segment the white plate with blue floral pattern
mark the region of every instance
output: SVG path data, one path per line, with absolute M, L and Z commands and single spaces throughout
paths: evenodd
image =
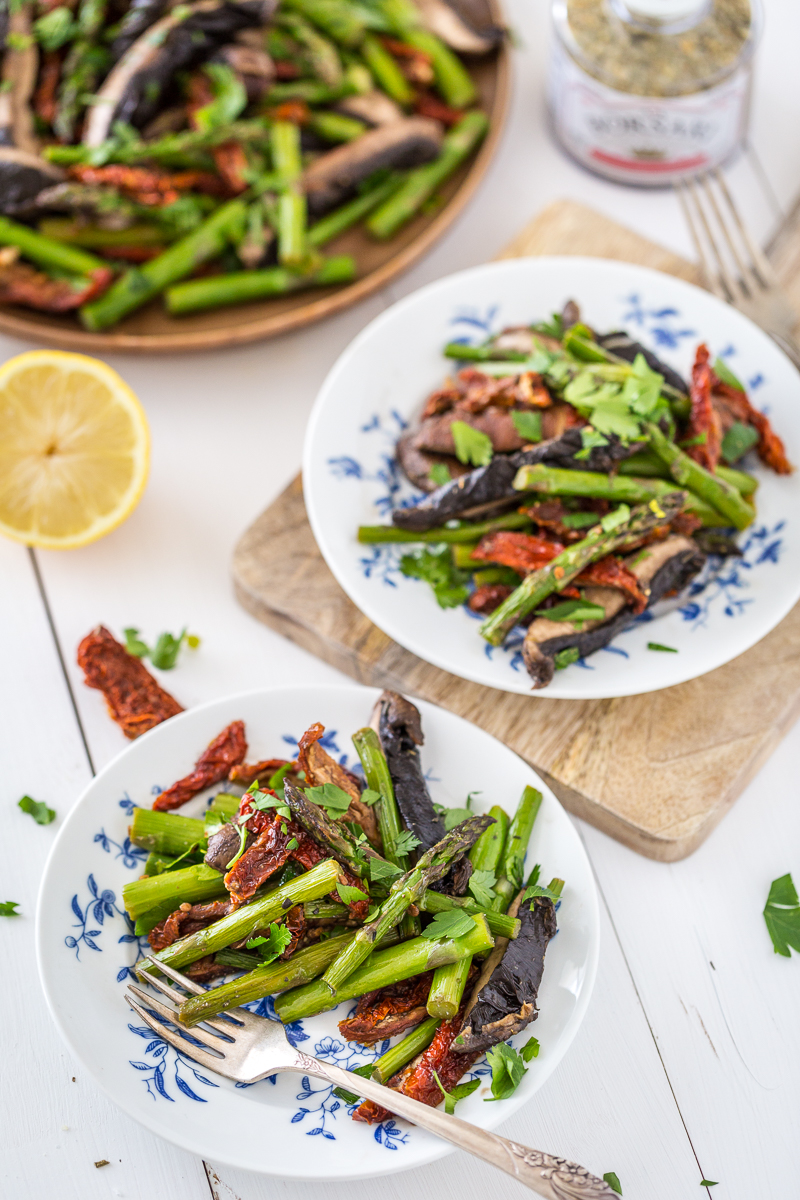
M 132 744 L 96 777 L 66 819 L 46 865 L 37 910 L 37 948 L 40 974 L 51 1013 L 74 1055 L 118 1106 L 148 1129 L 187 1150 L 215 1161 L 278 1177 L 327 1181 L 376 1176 L 428 1163 L 450 1152 L 448 1146 L 424 1131 L 393 1119 L 373 1127 L 351 1121 L 352 1109 L 318 1080 L 288 1074 L 240 1088 L 198 1066 L 144 1027 L 123 1000 L 125 983 L 148 944 L 135 936 L 120 902 L 123 885 L 141 874 L 146 853 L 129 843 L 127 828 L 134 805 L 150 806 L 153 796 L 189 770 L 205 745 L 231 720 L 244 719 L 251 756 L 292 756 L 298 736 L 315 720 L 326 725 L 323 745 L 342 762 L 358 763 L 349 737 L 367 722 L 378 691 L 351 686 L 283 688 L 247 693 L 207 704 L 168 720 Z M 566 881 L 558 914 L 559 931 L 548 949 L 536 1024 L 514 1040 L 521 1046 L 533 1032 L 542 1046 L 513 1098 L 488 1104 L 490 1077 L 485 1059 L 474 1065 L 482 1085 L 458 1106 L 460 1117 L 492 1129 L 525 1103 L 544 1083 L 568 1049 L 586 1012 L 598 962 L 599 920 L 596 890 L 588 860 L 573 824 L 550 791 L 521 759 L 484 731 L 441 709 L 420 701 L 425 740 L 421 757 L 434 801 L 460 807 L 473 792 L 473 810 L 481 812 L 498 803 L 512 812 L 525 784 L 537 786 L 545 795 L 528 850 L 528 869 L 540 861 L 544 878 L 559 877 Z M 288 1026 L 289 1039 L 309 1052 L 349 1068 L 376 1059 L 389 1042 L 368 1048 L 342 1040 L 337 1025 L 355 1006 L 346 1002 L 335 1011 Z M 218 786 L 184 807 L 185 815 L 199 815 Z M 267 1017 L 274 1015 L 269 999 L 249 1006 Z
M 624 328 L 686 377 L 698 343 L 704 341 L 747 386 L 753 404 L 768 413 L 793 462 L 800 463 L 800 376 L 773 342 L 749 320 L 704 291 L 673 277 L 626 263 L 596 259 L 541 257 L 497 262 L 461 272 L 423 288 L 391 307 L 363 330 L 335 364 L 322 387 L 307 429 L 303 468 L 305 504 L 317 543 L 336 579 L 358 607 L 385 633 L 421 658 L 457 676 L 503 690 L 532 694 L 520 651 L 523 633 L 515 631 L 504 648 L 490 647 L 478 634 L 478 618 L 466 607 L 440 610 L 427 584 L 400 574 L 403 545 L 362 546 L 355 539 L 358 525 L 388 522 L 392 508 L 419 495 L 398 469 L 394 447 L 398 437 L 449 371 L 441 349 L 452 339 L 478 343 L 502 328 L 544 320 L 571 298 L 578 302 L 587 323 L 601 331 Z M 643 614 L 606 648 L 560 671 L 541 695 L 550 698 L 594 699 L 644 693 L 698 677 L 741 654 L 773 629 L 800 597 L 800 473 L 782 478 L 761 466 L 752 452 L 743 464 L 759 478 L 756 522 L 738 539 L 743 557 L 712 560 L 678 600 Z M 649 641 L 672 647 L 677 653 L 653 652 Z

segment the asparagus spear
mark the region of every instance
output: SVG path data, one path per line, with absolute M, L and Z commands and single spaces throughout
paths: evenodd
M 162 247 L 167 238 L 162 228 L 153 224 L 136 224 L 124 229 L 107 229 L 96 226 L 85 226 L 70 218 L 54 218 L 41 220 L 38 227 L 40 234 L 47 238 L 54 239 L 60 244 L 68 244 L 89 249 L 105 249 L 110 250 L 117 246 L 144 245 Z
M 513 897 L 522 885 L 524 861 L 533 827 L 543 799 L 542 795 L 537 789 L 526 785 L 510 826 L 502 858 L 499 863 L 498 880 L 495 890 L 496 896 L 493 906 L 497 911 L 506 912 Z
M 674 491 L 674 483 L 655 478 L 638 478 L 628 475 L 609 475 L 597 472 L 556 468 L 542 463 L 521 467 L 514 480 L 513 486 L 520 491 L 531 491 L 548 494 L 590 497 L 630 503 L 639 503 L 670 494 Z M 728 525 L 728 521 L 718 511 L 692 492 L 687 492 L 686 510 L 694 513 L 708 526 Z
M 401 175 L 393 175 L 363 194 L 334 210 L 311 227 L 308 232 L 308 244 L 312 247 L 321 247 L 349 229 L 396 191 L 402 180 Z
M 409 866 L 408 855 L 397 852 L 396 843 L 402 831 L 401 818 L 397 807 L 391 775 L 377 733 L 368 727 L 355 732 L 352 739 L 362 765 L 368 788 L 379 793 L 381 798 L 375 805 L 375 811 L 384 851 L 384 857 L 405 872 Z
M 258 953 L 226 948 L 215 954 L 214 961 L 221 965 L 230 967 L 234 969 L 249 972 L 263 963 Z
M 410 172 L 405 182 L 396 193 L 375 211 L 366 223 L 367 230 L 375 237 L 382 240 L 392 237 L 402 225 L 412 218 L 435 191 L 458 167 L 483 138 L 488 128 L 488 119 L 483 112 L 473 111 L 465 115 L 445 136 L 440 154 L 434 161 Z
M 464 959 L 457 963 L 445 965 L 435 971 L 428 997 L 427 1010 L 432 1017 L 451 1019 L 458 1012 L 472 961 Z M 510 819 L 500 806 L 492 806 L 489 814 L 495 822 L 480 835 L 469 854 L 474 870 L 491 872 L 493 879 L 505 846 Z
M 108 271 L 109 263 L 76 246 L 66 245 L 41 234 L 4 216 L 0 216 L 0 244 L 14 246 L 20 250 L 21 254 L 42 267 L 79 275 L 90 275 L 97 270 Z
M 358 845 L 346 829 L 329 818 L 323 809 L 311 801 L 297 788 L 285 780 L 284 785 L 284 796 L 294 818 L 316 841 L 330 852 L 360 880 L 368 880 L 370 876 L 369 865 L 371 859 L 386 861 L 367 842 Z
M 661 458 L 650 450 L 642 450 L 618 463 L 617 469 L 620 474 L 647 477 L 671 478 L 668 468 Z M 759 481 L 755 476 L 721 463 L 716 466 L 715 474 L 735 487 L 743 496 L 748 497 L 758 489 Z
M 316 286 L 321 287 L 351 282 L 356 272 L 355 262 L 350 255 L 341 255 L 327 260 L 317 269 L 307 274 L 300 274 L 282 267 L 236 272 L 183 282 L 168 288 L 165 294 L 166 307 L 172 315 L 177 316 L 209 308 L 248 302 Z
M 307 921 L 315 922 L 326 921 L 342 922 L 349 919 L 349 906 L 323 898 L 322 900 L 309 901 L 304 904 L 304 915 Z
M 85 328 L 95 331 L 107 328 L 147 302 L 167 287 L 190 273 L 200 265 L 221 253 L 227 243 L 243 232 L 246 219 L 246 206 L 240 198 L 222 205 L 196 230 L 172 245 L 160 255 L 140 267 L 125 272 L 101 298 L 80 308 L 80 315 Z
M 297 987 L 316 978 L 354 936 L 354 931 L 349 931 L 295 952 L 289 960 L 255 965 L 251 962 L 245 963 L 248 973 L 230 982 L 211 988 L 205 993 L 184 1001 L 179 1010 L 181 1021 L 188 1025 L 195 1025 L 211 1016 L 242 1004 Z M 226 950 L 218 952 L 215 959 L 225 965 L 237 965 L 232 956 L 240 952 Z M 394 944 L 399 938 L 393 930 L 384 940 L 384 945 Z
M 377 1081 L 384 1084 L 404 1066 L 429 1046 L 441 1022 L 435 1018 L 428 1018 L 419 1025 L 377 1060 L 374 1065 L 371 1077 Z
M 453 909 L 462 909 L 474 916 L 482 912 L 486 918 L 489 929 L 493 936 L 511 939 L 517 938 L 521 923 L 515 918 L 507 916 L 505 912 L 495 911 L 486 911 L 471 897 L 455 897 L 428 889 L 416 903 L 422 911 L 432 914 L 449 911 Z
M 258 965 L 247 974 L 232 981 L 209 989 L 204 994 L 191 997 L 180 1005 L 179 1014 L 182 1023 L 191 1026 L 228 1009 L 287 990 L 316 978 L 354 937 L 354 932 L 349 932 L 297 951 L 288 960 Z
M 455 108 L 464 108 L 475 99 L 476 93 L 474 85 L 461 60 L 435 35 L 422 27 L 421 15 L 416 6 L 408 0 L 380 0 L 378 7 L 395 33 L 406 42 L 427 54 L 430 58 L 437 86 L 447 104 Z
M 156 959 L 178 969 L 244 938 L 285 914 L 288 909 L 299 903 L 320 897 L 335 888 L 340 868 L 334 860 L 326 859 L 319 863 L 311 870 L 266 894 L 243 905 L 206 928 L 181 938 L 157 954 Z M 174 876 L 168 875 L 141 882 L 156 883 Z
M 434 973 L 426 1005 L 430 1017 L 450 1020 L 456 1015 L 460 1007 L 472 961 L 472 955 L 457 962 L 438 967 Z
M 205 824 L 214 823 L 223 823 L 237 814 L 243 797 L 227 793 L 218 793 L 211 802 L 204 815 Z
M 586 538 L 570 546 L 544 567 L 529 574 L 515 590 L 480 627 L 481 634 L 490 644 L 499 645 L 516 622 L 539 605 L 546 596 L 566 586 L 590 563 L 620 548 L 633 544 L 652 528 L 669 520 L 681 510 L 685 501 L 685 492 L 676 492 L 633 509 L 628 517 L 608 531 L 599 526 L 592 529 Z
M 308 128 L 324 140 L 335 143 L 342 143 L 354 140 L 363 134 L 367 128 L 363 122 L 354 118 L 336 112 L 321 111 L 312 113 L 308 123 Z
M 344 0 L 284 0 L 285 6 L 301 14 L 325 32 L 338 43 L 348 48 L 354 48 L 361 42 L 365 29 L 365 22 L 363 14 Z
M 132 881 L 123 886 L 122 895 L 125 908 L 129 916 L 134 920 L 157 907 L 168 906 L 165 915 L 173 911 L 183 902 L 196 903 L 226 894 L 222 874 L 205 864 L 198 864 L 171 872 Z
M 319 979 L 283 994 L 275 1004 L 276 1013 L 284 1024 L 315 1015 L 334 1007 L 340 1002 L 406 979 L 444 964 L 487 951 L 494 945 L 484 916 L 474 916 L 475 925 L 473 930 L 457 939 L 448 938 L 433 940 L 422 937 L 411 939 L 393 947 L 377 951 L 347 979 L 334 997 L 324 980 Z
M 679 484 L 690 489 L 726 517 L 738 529 L 743 529 L 753 522 L 755 511 L 742 497 L 736 488 L 717 475 L 713 474 L 697 463 L 666 437 L 655 423 L 648 423 L 646 427 L 651 447 L 668 467 L 673 478 Z
M 337 993 L 348 978 L 372 953 L 376 940 L 398 924 L 408 909 L 432 883 L 444 877 L 452 863 L 474 844 L 476 839 L 491 822 L 488 816 L 475 816 L 461 823 L 421 856 L 414 868 L 395 881 L 386 900 L 382 903 L 376 916 L 358 930 L 353 941 L 326 971 L 322 979 L 333 995 Z
M 475 543 L 485 534 L 498 530 L 529 530 L 532 525 L 530 518 L 520 512 L 513 512 L 497 518 L 481 522 L 469 523 L 464 521 L 458 528 L 440 527 L 420 532 L 402 529 L 394 526 L 360 526 L 358 530 L 358 541 L 363 544 L 428 542 L 437 543 Z
M 343 76 L 342 64 L 335 46 L 331 41 L 323 36 L 298 12 L 287 12 L 278 13 L 278 20 L 281 28 L 286 29 L 305 50 L 313 74 L 330 87 L 336 87 L 341 84 Z
M 112 160 L 116 163 L 133 164 L 152 160 L 164 164 L 191 165 L 197 161 L 192 156 L 194 152 L 219 145 L 229 141 L 237 141 L 243 144 L 265 143 L 269 135 L 268 127 L 263 121 L 253 119 L 220 125 L 208 130 L 190 130 L 166 135 L 154 141 L 146 141 L 142 139 L 121 140 L 114 135 L 96 148 L 83 145 L 54 145 L 43 147 L 42 154 L 49 162 L 64 166 L 82 164 L 101 165 Z
M 204 847 L 206 839 L 203 821 L 171 813 L 156 812 L 150 809 L 136 807 L 133 811 L 132 819 L 128 829 L 129 838 L 135 845 L 147 850 L 174 857 L 186 852 L 193 843 Z
M 361 52 L 367 64 L 381 88 L 397 103 L 404 107 L 410 106 L 414 98 L 413 90 L 394 58 L 374 36 L 366 35 L 361 46 Z

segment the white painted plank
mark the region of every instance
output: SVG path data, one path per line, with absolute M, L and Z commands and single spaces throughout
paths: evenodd
M 797 1127 L 800 1110 L 800 961 L 775 955 L 762 916 L 771 881 L 791 870 L 800 884 L 800 813 L 796 800 L 797 763 L 800 752 L 800 728 L 796 726 L 710 839 L 688 860 L 667 866 L 646 861 L 589 827 L 584 834 L 643 1003 L 657 1034 L 661 1054 L 705 1172 L 720 1183 L 719 1196 L 735 1200 L 796 1194 Z
M 601 909 L 601 959 L 595 993 L 579 1035 L 559 1069 L 532 1101 L 497 1131 L 534 1148 L 568 1157 L 600 1175 L 613 1169 L 619 1177 L 625 1196 L 643 1200 L 673 1200 L 677 1197 L 700 1196 L 700 1172 L 606 911 Z M 472 1197 L 502 1196 L 504 1200 L 524 1200 L 531 1192 L 488 1165 L 461 1152 L 423 1169 L 402 1173 L 402 1150 L 392 1153 L 392 1174 L 379 1181 L 325 1185 L 325 1200 L 404 1200 L 411 1195 L 422 1200 L 461 1200 Z M 321 1189 L 314 1184 L 268 1179 L 226 1167 L 215 1167 L 217 1200 L 317 1200 Z
M 0 1101 L 3 1153 L 0 1157 L 0 1194 L 10 1200 L 56 1196 L 61 1200 L 106 1200 L 110 1197 L 170 1196 L 170 1200 L 206 1200 L 209 1190 L 202 1164 L 192 1156 L 167 1145 L 124 1118 L 69 1055 L 50 1018 L 38 982 L 34 946 L 34 913 L 42 866 L 63 818 L 91 776 L 75 718 L 26 549 L 0 540 L 0 746 L 4 835 L 0 842 L 0 899 L 19 902 L 21 916 L 2 920 L 5 967 L 1 1000 L 3 1043 Z M 17 809 L 16 802 L 26 792 L 57 810 L 57 820 L 44 828 Z M 52 914 L 68 930 L 70 915 Z M 97 1169 L 94 1162 L 108 1159 L 110 1165 Z

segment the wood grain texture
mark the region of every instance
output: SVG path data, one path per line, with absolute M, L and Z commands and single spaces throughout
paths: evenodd
M 436 193 L 442 203 L 418 215 L 387 242 L 376 242 L 358 225 L 325 246 L 325 256 L 349 254 L 355 258 L 359 278 L 343 287 L 322 288 L 172 318 L 166 311 L 160 296 L 106 332 L 84 331 L 74 314 L 48 314 L 0 304 L 0 332 L 81 352 L 173 353 L 230 347 L 272 337 L 307 326 L 346 309 L 385 286 L 419 260 L 454 222 L 483 180 L 499 142 L 506 117 L 510 86 L 510 49 L 504 42 L 495 56 L 465 62 L 478 92 L 480 106 L 490 117 L 490 131 L 475 156 L 471 156 Z M 487 5 L 496 23 L 502 23 L 499 6 L 492 2 Z
M 367 619 L 339 587 L 320 554 L 308 524 L 299 476 L 244 534 L 234 553 L 233 574 L 237 598 L 254 616 L 361 682 L 393 688 L 433 701 L 480 725 L 522 756 L 545 778 L 566 808 L 638 852 L 661 861 L 675 861 L 691 853 L 706 838 L 800 714 L 800 605 L 763 641 L 732 662 L 696 680 L 644 696 L 588 701 L 568 701 L 505 693 L 456 678 L 401 648 Z M 506 250 L 501 258 L 535 254 L 588 254 L 631 261 L 660 269 L 697 283 L 698 274 L 691 264 L 577 203 L 562 200 L 549 206 Z

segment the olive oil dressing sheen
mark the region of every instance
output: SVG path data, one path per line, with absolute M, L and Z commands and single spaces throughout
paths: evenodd
M 568 152 L 584 166 L 615 181 L 644 186 L 663 186 L 682 176 L 719 165 L 740 146 L 747 123 L 753 54 L 761 29 L 760 0 L 553 0 L 554 40 L 549 86 L 550 117 L 557 137 Z

